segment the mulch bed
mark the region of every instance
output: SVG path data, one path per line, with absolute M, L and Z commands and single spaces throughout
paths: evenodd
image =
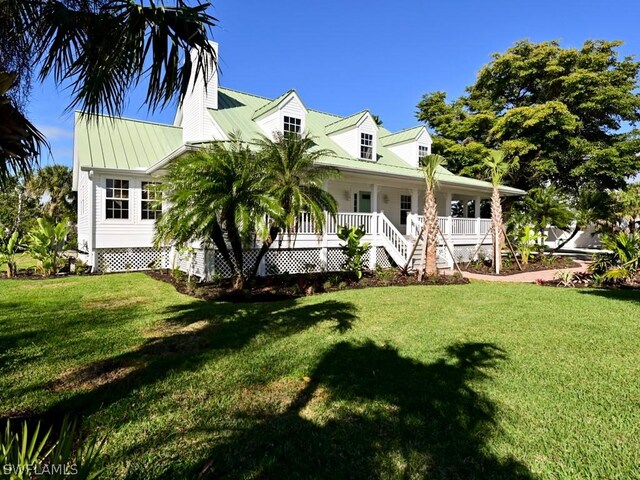
M 469 280 L 459 275 L 440 275 L 426 278 L 420 283 L 415 275 L 404 275 L 397 271 L 391 270 L 386 270 L 382 272 L 365 272 L 363 278 L 358 281 L 354 276 L 346 272 L 330 272 L 299 274 L 288 274 L 257 278 L 241 291 L 232 291 L 230 280 L 225 280 L 215 283 L 190 283 L 182 276 L 175 277 L 169 271 L 151 271 L 146 273 L 151 277 L 171 284 L 181 293 L 207 300 L 227 301 L 236 303 L 249 302 L 264 302 L 286 300 L 336 291 L 374 287 L 420 285 L 451 285 L 468 284 Z
M 504 262 L 499 276 L 507 276 L 521 273 L 571 268 L 582 266 L 573 259 L 569 257 L 563 257 L 557 256 L 552 263 L 547 260 L 543 261 L 536 257 L 532 258 L 527 265 L 522 265 L 522 270 L 519 269 L 515 261 L 511 260 L 511 264 Z M 473 273 L 487 275 L 496 275 L 493 270 L 493 266 L 490 260 L 482 262 L 472 262 L 460 264 L 461 270 Z

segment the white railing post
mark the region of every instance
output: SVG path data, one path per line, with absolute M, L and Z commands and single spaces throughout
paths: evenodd
M 377 263 L 377 255 L 378 235 L 378 224 L 379 214 L 373 211 L 371 219 L 371 231 L 372 239 L 369 258 L 369 268 L 374 271 Z
M 324 211 L 325 221 L 325 228 L 323 229 L 321 242 L 320 255 L 320 265 L 321 271 L 328 271 L 328 235 L 329 223 L 332 219 L 328 212 Z
M 406 219 L 406 235 L 409 236 L 412 234 L 413 215 L 412 213 L 408 213 Z

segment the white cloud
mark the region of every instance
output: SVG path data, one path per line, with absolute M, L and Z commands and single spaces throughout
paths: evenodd
M 58 126 L 52 125 L 42 125 L 37 127 L 43 134 L 48 140 L 65 139 L 69 139 L 73 138 L 73 130 L 69 129 L 62 128 Z

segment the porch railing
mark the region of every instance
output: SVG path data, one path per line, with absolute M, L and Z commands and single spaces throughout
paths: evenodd
M 489 231 L 491 224 L 491 219 L 472 218 L 438 217 L 438 225 L 442 233 L 446 236 L 464 236 L 468 237 L 475 236 L 481 236 Z M 407 218 L 406 234 L 411 237 L 417 237 L 424 223 L 423 216 L 414 214 L 409 214 Z

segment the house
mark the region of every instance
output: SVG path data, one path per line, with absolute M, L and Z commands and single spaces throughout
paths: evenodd
M 339 268 L 342 261 L 336 231 L 339 225 L 363 225 L 373 246 L 369 254 L 370 265 L 412 264 L 419 260 L 411 254 L 422 219 L 424 180 L 419 164 L 420 157 L 431 153 L 432 139 L 424 125 L 393 132 L 377 125 L 370 111 L 364 110 L 344 117 L 309 108 L 295 89 L 288 91 L 277 98 L 270 99 L 221 87 L 216 72 L 207 80 L 200 78 L 179 105 L 173 126 L 124 118 L 103 118 L 98 122 L 76 113 L 74 139 L 74 188 L 78 193 L 78 242 L 85 259 L 98 271 L 144 270 L 154 264 L 165 267 L 174 262 L 200 276 L 229 273 L 214 250 L 207 250 L 197 245 L 188 257 L 175 255 L 170 246 L 153 249 L 154 221 L 161 212 L 156 209 L 150 184 L 162 181 L 163 169 L 174 159 L 210 142 L 227 140 L 232 132 L 240 132 L 243 139 L 250 140 L 261 134 L 272 136 L 274 132 L 311 132 L 318 147 L 332 150 L 336 155 L 319 160 L 321 164 L 335 167 L 343 173 L 339 179 L 327 181 L 326 188 L 338 201 L 339 213 L 336 218 L 328 218 L 327 227 L 321 236 L 317 234 L 308 218 L 302 214 L 295 243 L 288 242 L 268 254 L 261 269 L 262 274 Z M 490 245 L 489 220 L 481 218 L 479 204 L 491 196 L 491 185 L 487 182 L 455 175 L 441 168 L 438 194 L 439 224 L 443 234 L 439 251 L 441 265 L 452 266 L 454 257 L 467 258 L 481 245 Z M 503 196 L 523 195 L 523 191 L 503 186 L 500 191 Z

